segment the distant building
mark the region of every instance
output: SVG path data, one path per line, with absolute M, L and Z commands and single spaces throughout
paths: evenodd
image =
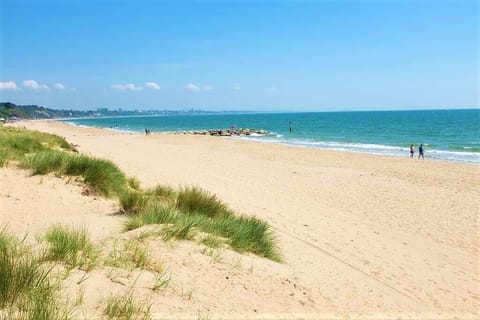
M 15 122 L 20 120 L 20 118 L 16 116 L 12 115 L 10 117 L 9 115 L 8 121 L 11 122 Z

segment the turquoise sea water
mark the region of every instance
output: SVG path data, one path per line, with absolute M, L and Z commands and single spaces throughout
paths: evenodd
M 138 132 L 143 132 L 146 127 L 153 131 L 171 131 L 230 128 L 232 124 L 239 128 L 265 129 L 271 132 L 267 135 L 241 138 L 263 142 L 278 143 L 308 147 L 407 157 L 409 156 L 409 145 L 414 144 L 417 150 L 421 142 L 425 145 L 425 157 L 433 159 L 480 163 L 480 109 L 463 110 L 396 111 L 354 112 L 281 113 L 218 114 L 206 115 L 97 118 L 69 120 L 67 122 L 80 125 Z M 291 121 L 292 133 L 288 130 Z

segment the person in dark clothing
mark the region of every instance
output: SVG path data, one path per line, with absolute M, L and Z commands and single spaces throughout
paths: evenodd
M 419 155 L 418 157 L 420 160 L 420 156 L 423 160 L 424 158 L 424 148 L 422 143 L 419 147 Z
M 413 144 L 411 144 L 410 147 L 410 158 L 413 158 L 415 152 L 415 148 Z

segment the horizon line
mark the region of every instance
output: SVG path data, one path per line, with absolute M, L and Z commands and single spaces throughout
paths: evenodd
M 214 110 L 191 107 L 180 109 L 168 109 L 164 107 L 150 108 L 146 109 L 125 107 L 88 107 L 93 109 L 65 108 L 66 107 L 52 107 L 35 104 L 19 104 L 9 101 L 1 101 L 0 103 L 10 103 L 19 106 L 35 106 L 62 111 L 69 111 L 98 112 L 98 109 L 106 109 L 109 111 L 117 111 L 122 108 L 122 110 L 118 112 L 140 112 L 144 111 L 148 112 L 157 111 L 180 112 L 196 111 L 197 112 L 228 113 L 241 113 L 239 112 L 248 113 L 307 113 L 330 112 L 377 112 L 400 111 L 431 111 L 454 110 L 480 110 L 480 106 L 474 107 L 428 107 L 414 108 L 408 107 L 404 109 L 397 108 L 387 109 L 372 109 L 367 107 L 363 109 L 362 106 L 358 109 L 354 107 L 350 107 L 335 109 L 329 108 L 321 110 L 301 110 L 287 109 L 277 110 L 261 109 L 255 110 L 243 109 L 235 109 L 231 110 L 221 109 Z

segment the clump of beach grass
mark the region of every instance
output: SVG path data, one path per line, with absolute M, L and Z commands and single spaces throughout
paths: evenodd
M 201 239 L 200 243 L 201 243 L 207 246 L 208 247 L 213 248 L 215 249 L 220 247 L 223 243 L 222 239 L 214 235 L 210 234 L 208 234 L 208 235 Z
M 195 226 L 195 222 L 188 219 L 178 219 L 176 223 L 167 225 L 163 228 L 161 232 L 164 240 L 176 239 L 179 240 L 189 240 L 193 239 L 196 233 L 194 228 Z
M 32 174 L 41 174 L 56 173 L 61 175 L 76 176 L 82 177 L 85 183 L 95 191 L 103 195 L 108 196 L 116 195 L 123 190 L 127 183 L 127 179 L 123 173 L 116 165 L 109 161 L 80 155 L 77 155 L 75 150 L 65 139 L 55 135 L 22 129 L 18 129 L 10 127 L 0 127 L 0 165 L 3 166 L 10 161 L 15 161 L 20 163 L 21 167 L 32 170 Z
M 57 225 L 50 228 L 44 237 L 44 239 L 48 244 L 44 259 L 48 261 L 61 261 L 67 265 L 71 269 L 77 267 L 87 270 L 91 270 L 95 266 L 98 255 L 98 252 L 89 238 L 85 229 L 76 230 L 63 226 Z
M 280 262 L 281 258 L 278 252 L 278 249 L 275 243 L 275 239 L 272 233 L 269 225 L 265 222 L 255 217 L 234 216 L 230 216 L 214 219 L 210 219 L 199 216 L 196 216 L 196 227 L 202 231 L 225 239 L 225 243 L 229 245 L 235 250 L 239 252 L 251 252 L 275 261 Z
M 175 203 L 177 196 L 177 191 L 171 187 L 162 185 L 158 185 L 154 187 L 146 190 L 145 194 L 154 198 L 161 201 L 173 204 Z
M 197 187 L 184 187 L 179 191 L 176 202 L 176 207 L 183 212 L 190 214 L 200 214 L 212 218 L 231 216 L 233 213 L 224 203 L 220 201 L 216 195 Z
M 33 175 L 43 175 L 47 174 L 51 172 L 58 172 L 62 171 L 65 164 L 67 160 L 67 156 L 65 153 L 51 150 L 44 150 L 26 157 L 22 159 L 21 163 L 22 167 L 31 169 Z
M 89 165 L 85 171 L 81 175 L 84 179 L 85 183 L 106 196 L 117 195 L 123 188 L 126 182 L 126 178 L 124 174 L 116 165 L 109 161 L 101 159 L 89 158 Z M 85 157 L 84 155 L 79 157 Z
M 14 161 L 21 160 L 25 155 L 45 150 L 54 150 L 77 151 L 63 138 L 55 135 L 34 131 L 9 127 L 0 126 L 0 158 L 4 159 L 4 163 L 8 160 L 12 160 Z
M 124 228 L 127 231 L 135 229 L 145 225 L 156 224 L 164 224 L 175 223 L 178 218 L 178 213 L 175 208 L 168 205 L 163 205 L 158 203 L 153 206 L 149 207 L 138 214 L 130 217 L 125 223 Z
M 142 210 L 146 207 L 149 201 L 149 197 L 144 194 L 143 192 L 135 190 L 130 189 L 126 189 L 119 194 L 119 198 L 120 206 L 123 212 L 127 214 L 136 214 Z
M 135 319 L 150 319 L 150 311 L 151 305 L 145 301 L 139 301 L 134 298 L 134 293 L 132 289 L 130 291 L 122 295 L 111 296 L 107 299 L 105 308 L 104 309 L 104 314 L 110 319 L 130 320 Z
M 151 262 L 146 248 L 144 244 L 137 240 L 133 240 L 125 243 L 122 249 L 118 249 L 115 244 L 105 261 L 105 265 L 114 267 L 119 268 L 126 268 L 131 270 L 135 268 L 146 269 L 151 265 Z
M 58 292 L 58 286 L 51 281 L 50 274 L 50 269 L 44 267 L 39 259 L 20 241 L 7 233 L 5 227 L 0 232 L 0 319 L 31 319 L 48 320 L 63 319 L 67 318 L 68 311 L 59 304 L 57 300 Z
M 274 238 L 269 225 L 265 222 L 255 217 L 229 217 L 214 223 L 212 233 L 220 235 L 229 239 L 229 244 L 236 250 L 242 252 L 251 252 L 275 261 L 281 261 L 281 258 L 277 251 L 275 244 Z
M 128 178 L 127 182 L 129 187 L 133 189 L 133 190 L 137 190 L 137 191 L 141 190 L 140 183 L 140 182 L 137 178 L 131 177 L 133 178 Z
M 235 250 L 241 252 L 250 252 L 277 261 L 282 261 L 269 225 L 265 222 L 255 217 L 238 216 L 216 197 L 198 188 L 181 189 L 178 194 L 183 196 L 182 200 L 177 199 L 176 208 L 166 205 L 157 204 L 141 211 L 128 219 L 124 226 L 125 230 L 132 230 L 148 224 L 165 224 L 161 232 L 163 239 L 167 240 L 174 239 L 193 239 L 197 230 L 210 234 L 210 238 L 206 237 L 205 244 L 214 247 L 219 244 L 217 239 L 223 238 L 222 242 L 229 245 Z M 189 205 L 185 206 L 181 205 L 186 200 Z M 212 214 L 209 210 L 214 210 Z
M 117 195 L 123 190 L 126 183 L 126 178 L 122 171 L 117 166 L 111 162 L 106 160 L 100 159 L 53 150 L 45 150 L 24 157 L 21 161 L 21 166 L 32 170 L 32 174 L 46 174 L 52 172 L 69 176 L 80 176 L 87 185 L 97 192 L 105 196 Z

